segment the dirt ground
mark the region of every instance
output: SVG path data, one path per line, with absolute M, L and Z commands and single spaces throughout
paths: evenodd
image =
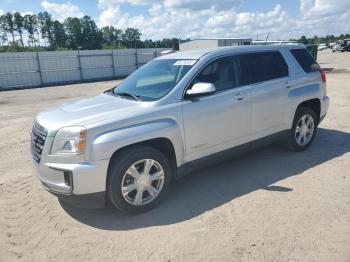
M 332 98 L 327 118 L 321 123 L 317 137 L 312 147 L 305 152 L 293 153 L 278 145 L 273 145 L 185 177 L 174 185 L 168 198 L 157 208 L 150 212 L 134 216 L 122 214 L 110 207 L 98 210 L 79 209 L 60 202 L 41 187 L 32 174 L 33 170 L 29 154 L 31 126 L 35 115 L 42 110 L 78 98 L 97 94 L 119 82 L 113 81 L 2 92 L 0 96 L 0 261 L 216 261 L 350 261 L 350 60 L 350 53 L 339 53 L 333 54 L 329 51 L 321 51 L 318 56 L 322 67 L 327 68 L 328 95 Z

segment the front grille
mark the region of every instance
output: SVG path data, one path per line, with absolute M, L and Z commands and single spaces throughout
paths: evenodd
M 42 152 L 47 135 L 47 132 L 45 128 L 40 125 L 36 122 L 34 122 L 34 123 L 31 135 L 31 152 L 33 160 L 38 164 L 40 163 Z

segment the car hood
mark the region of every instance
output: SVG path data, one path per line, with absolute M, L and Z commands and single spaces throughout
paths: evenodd
M 81 125 L 85 126 L 114 117 L 115 121 L 122 120 L 136 114 L 136 113 L 143 112 L 150 107 L 150 103 L 130 100 L 129 99 L 112 96 L 106 94 L 102 94 L 97 96 L 80 100 L 51 109 L 38 114 L 36 121 L 41 125 L 49 130 L 49 136 L 54 134 L 58 129 L 67 126 Z

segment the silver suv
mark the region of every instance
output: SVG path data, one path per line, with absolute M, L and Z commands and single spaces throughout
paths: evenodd
M 291 45 L 287 46 L 249 46 L 174 53 L 155 59 L 133 73 L 120 84 L 98 96 L 81 100 L 41 113 L 37 116 L 33 127 L 31 153 L 33 161 L 37 169 L 36 176 L 44 187 L 65 201 L 87 207 L 103 206 L 108 199 L 116 208 L 129 212 L 142 212 L 154 207 L 167 193 L 172 181 L 196 168 L 231 157 L 236 153 L 240 153 L 271 141 L 285 140 L 294 151 L 305 150 L 315 138 L 317 127 L 327 113 L 329 102 L 326 92 L 325 74 L 306 49 L 301 46 Z

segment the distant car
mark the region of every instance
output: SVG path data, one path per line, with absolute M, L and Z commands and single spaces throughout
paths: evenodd
M 325 45 L 319 45 L 317 49 L 319 50 L 317 51 L 321 51 L 327 49 L 327 46 Z
M 332 49 L 332 51 L 333 53 L 338 51 L 343 52 L 344 51 L 344 47 L 340 44 L 336 44 Z
M 344 44 L 343 45 L 344 51 L 350 52 L 350 38 L 348 39 L 344 39 Z
M 106 197 L 116 208 L 132 213 L 146 211 L 158 204 L 168 191 L 172 180 L 197 168 L 202 168 L 214 161 L 219 161 L 260 145 L 278 140 L 285 140 L 294 151 L 304 150 L 311 145 L 315 137 L 318 125 L 326 115 L 329 103 L 326 88 L 326 74 L 306 49 L 298 45 L 262 45 L 234 47 L 174 53 L 158 57 L 140 68 L 115 87 L 98 96 L 74 102 L 41 113 L 36 117 L 32 132 L 31 153 L 37 176 L 43 187 L 61 198 L 74 204 L 89 207 L 105 204 Z M 311 150 L 304 158 L 312 157 Z

